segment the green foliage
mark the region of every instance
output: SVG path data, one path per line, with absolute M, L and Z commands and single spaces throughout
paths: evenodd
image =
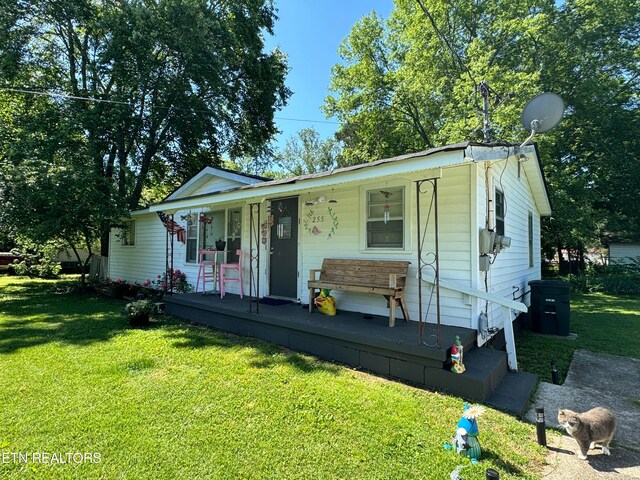
M 312 128 L 307 128 L 299 131 L 296 135 L 289 138 L 284 149 L 276 154 L 275 159 L 280 167 L 291 175 L 295 176 L 326 171 L 336 168 L 339 162 L 340 150 L 339 143 L 333 139 L 322 140 L 316 130 Z
M 516 101 L 503 103 L 493 111 L 494 138 L 513 140 L 523 133 L 517 129 L 519 109 L 537 88 L 538 73 L 532 61 L 522 58 L 522 53 L 527 51 L 529 38 L 536 35 L 547 22 L 544 12 L 549 6 L 545 0 L 524 5 L 518 1 L 476 2 L 433 0 L 425 3 L 430 16 L 426 15 L 415 0 L 398 0 L 389 20 L 385 22 L 374 13 L 358 22 L 340 46 L 339 53 L 344 62 L 333 67 L 330 88 L 332 94 L 326 100 L 325 113 L 335 115 L 343 124 L 337 135 L 344 143 L 344 156 L 349 163 L 360 163 L 469 139 L 481 139 L 478 127 L 482 124 L 477 112 L 480 106 L 477 88 L 481 80 L 487 80 L 496 92 L 517 94 Z
M 60 262 L 56 260 L 57 255 L 61 249 L 61 244 L 56 242 L 47 242 L 43 244 L 38 244 L 25 237 L 18 237 L 18 247 L 12 251 L 20 255 L 21 259 L 12 266 L 17 275 L 22 275 L 37 278 L 50 279 L 57 278 L 61 269 Z
M 60 238 L 77 244 L 78 238 L 87 243 L 97 237 L 105 240 L 104 233 L 121 221 L 123 207 L 134 208 L 140 204 L 144 190 L 146 199 L 157 199 L 165 190 L 156 184 L 179 184 L 206 165 L 220 163 L 223 154 L 233 157 L 252 156 L 264 153 L 275 132 L 274 112 L 285 104 L 290 92 L 284 85 L 286 58 L 280 51 L 264 52 L 264 35 L 272 34 L 276 11 L 269 0 L 242 2 L 209 2 L 205 0 L 180 0 L 104 2 L 77 0 L 30 2 L 1 2 L 0 17 L 0 56 L 0 78 L 4 87 L 0 94 L 0 188 L 2 205 L 12 205 L 33 222 L 34 235 L 51 231 L 49 238 Z M 1 220 L 17 226 L 13 212 Z M 44 213 L 32 211 L 37 204 Z M 108 254 L 103 240 L 102 254 Z M 63 219 L 55 226 L 56 215 Z M 55 96 L 38 95 L 41 91 Z
M 157 313 L 158 311 L 157 305 L 153 301 L 146 299 L 138 300 L 128 303 L 125 307 L 125 313 L 130 320 L 133 319 L 146 316 L 148 317 Z
M 0 276 L 0 372 L 0 403 L 4 406 L 0 421 L 2 452 L 38 452 L 45 443 L 48 452 L 100 452 L 101 463 L 35 465 L 34 477 L 81 479 L 126 477 L 157 480 L 182 478 L 401 479 L 446 478 L 465 459 L 441 446 L 452 437 L 463 408 L 461 399 L 395 383 L 297 353 L 254 339 L 238 337 L 188 325 L 164 316 L 156 329 L 129 329 L 119 300 L 97 297 L 53 294 L 56 283 Z M 488 408 L 479 421 L 480 439 L 485 455 L 477 465 L 466 461 L 465 478 L 484 478 L 486 468 L 498 469 L 501 479 L 536 479 L 547 453 L 535 443 L 535 426 Z M 3 479 L 25 479 L 24 464 L 3 463 L 0 470 Z
M 519 115 L 526 102 L 536 93 L 551 91 L 562 95 L 566 105 L 565 118 L 556 129 L 537 137 L 554 213 L 544 224 L 544 251 L 550 253 L 566 247 L 581 249 L 598 242 L 601 229 L 640 231 L 640 116 L 638 110 L 640 67 L 637 60 L 640 43 L 640 0 L 607 0 L 598 2 L 537 0 L 532 2 L 493 0 L 474 2 L 459 0 L 396 0 L 391 16 L 386 22 L 373 13 L 357 23 L 338 49 L 343 62 L 333 66 L 330 89 L 324 108 L 327 115 L 335 115 L 342 124 L 337 136 L 344 144 L 343 154 L 346 163 L 361 163 L 465 140 L 482 140 L 478 84 L 484 80 L 491 86 L 491 138 L 520 144 L 527 134 L 521 127 Z
M 147 280 L 144 285 L 146 285 L 148 281 L 152 287 L 160 291 L 165 292 L 171 291 L 173 293 L 188 293 L 192 291 L 193 287 L 187 280 L 186 273 L 178 269 L 173 270 L 169 268 L 168 272 L 165 272 L 160 275 L 153 281 Z
M 573 275 L 569 277 L 569 281 L 573 289 L 578 292 L 587 293 L 601 292 L 613 295 L 640 295 L 640 258 L 636 258 L 627 263 L 614 264 L 610 265 L 591 265 L 584 271 L 577 275 Z

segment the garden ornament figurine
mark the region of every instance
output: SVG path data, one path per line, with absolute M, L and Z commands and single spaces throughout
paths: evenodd
M 465 371 L 465 367 L 463 361 L 463 353 L 464 347 L 460 341 L 459 336 L 456 335 L 455 339 L 455 343 L 452 347 L 451 352 L 451 360 L 452 364 L 451 371 L 455 373 L 461 374 Z
M 465 401 L 464 406 L 464 411 L 460 420 L 457 425 L 456 433 L 452 439 L 452 444 L 457 453 L 467 456 L 473 461 L 479 460 L 481 453 L 480 444 L 478 438 L 479 432 L 476 418 L 484 412 L 484 408 L 480 406 L 469 406 Z

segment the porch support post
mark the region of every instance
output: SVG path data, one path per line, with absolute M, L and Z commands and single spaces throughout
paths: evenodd
M 504 306 L 501 307 L 502 312 L 507 356 L 508 368 L 513 371 L 518 371 L 518 366 L 516 352 L 515 341 L 512 321 L 512 313 L 511 308 Z
M 254 300 L 256 305 L 256 314 L 259 314 L 260 274 L 260 235 L 262 227 L 260 221 L 260 203 L 250 203 L 250 230 L 249 235 L 250 239 L 249 280 L 249 312 L 253 312 L 253 306 Z

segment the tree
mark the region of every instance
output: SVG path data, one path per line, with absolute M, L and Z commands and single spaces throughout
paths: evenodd
M 554 26 L 541 39 L 541 60 L 545 68 L 541 69 L 541 83 L 546 90 L 561 92 L 568 108 L 564 121 L 540 141 L 540 150 L 547 162 L 544 169 L 551 186 L 550 192 L 554 211 L 553 218 L 545 224 L 544 240 L 548 247 L 582 249 L 587 245 L 597 243 L 603 230 L 640 232 L 640 124 L 639 107 L 640 67 L 637 57 L 640 46 L 640 1 L 607 0 L 600 2 L 571 1 L 557 12 Z
M 224 154 L 234 157 L 260 154 L 268 148 L 268 142 L 276 132 L 273 112 L 285 104 L 290 92 L 284 85 L 286 66 L 284 55 L 278 51 L 264 53 L 263 34 L 272 34 L 275 12 L 271 0 L 247 0 L 240 2 L 209 2 L 205 0 L 160 0 L 156 2 L 120 1 L 63 0 L 19 3 L 0 13 L 0 24 L 8 27 L 6 35 L 0 35 L 0 62 L 11 67 L 1 73 L 14 87 L 14 95 L 31 95 L 24 90 L 61 95 L 44 107 L 60 110 L 83 140 L 87 174 L 93 179 L 103 177 L 106 181 L 95 181 L 93 199 L 104 205 L 115 204 L 114 194 L 132 208 L 139 206 L 144 190 L 152 179 L 179 183 L 207 164 L 218 164 Z M 102 254 L 106 254 L 106 237 L 103 230 Z M 13 152 L 13 158 L 24 156 L 26 152 Z M 41 135 L 51 135 L 44 128 Z
M 22 238 L 27 246 L 33 243 L 42 246 L 48 244 L 63 245 L 73 251 L 81 266 L 81 284 L 85 284 L 85 273 L 92 254 L 103 230 L 127 214 L 124 201 L 117 202 L 117 195 L 109 195 L 115 201 L 104 203 L 96 199 L 96 192 L 109 192 L 112 187 L 103 176 L 86 167 L 88 143 L 70 117 L 48 97 L 39 97 L 28 104 L 13 104 L 11 121 L 5 117 L 4 137 L 0 149 L 0 224 L 11 227 L 13 238 Z M 79 249 L 86 249 L 90 256 L 83 262 Z M 46 129 L 50 130 L 48 135 L 41 134 Z
M 493 114 L 494 138 L 509 140 L 523 132 L 513 126 L 517 124 L 518 110 L 536 89 L 537 73 L 533 60 L 523 60 L 521 54 L 529 47 L 527 37 L 534 35 L 548 22 L 545 13 L 553 4 L 545 0 L 524 3 L 515 0 L 471 2 L 459 0 L 398 0 L 388 21 L 384 22 L 374 12 L 357 23 L 338 50 L 345 63 L 333 67 L 330 88 L 332 94 L 327 98 L 324 109 L 327 115 L 335 115 L 342 124 L 336 136 L 344 142 L 344 156 L 349 163 L 359 163 L 410 152 L 467 139 L 481 139 L 480 97 L 477 89 L 481 80 L 487 80 L 496 92 L 514 92 L 518 101 L 504 103 Z
M 324 140 L 321 139 L 318 132 L 312 128 L 306 128 L 298 132 L 295 136 L 291 136 L 287 141 L 284 149 L 275 155 L 276 162 L 285 171 L 294 176 L 325 171 L 333 169 L 338 166 L 340 149 L 338 142 L 331 138 Z
M 396 0 L 393 12 L 386 22 L 373 13 L 356 24 L 338 50 L 344 62 L 333 67 L 329 96 L 324 111 L 342 121 L 337 137 L 344 142 L 343 156 L 349 163 L 360 163 L 463 140 L 482 140 L 478 86 L 485 79 L 492 88 L 491 138 L 520 144 L 526 133 L 520 126 L 519 116 L 526 101 L 539 92 L 554 91 L 563 97 L 567 107 L 564 120 L 557 129 L 537 138 L 550 187 L 554 218 L 545 228 L 545 241 L 555 248 L 582 247 L 597 240 L 601 228 L 617 229 L 623 226 L 640 229 L 639 170 L 640 164 L 638 94 L 640 75 L 637 53 L 640 46 L 640 1 L 605 0 L 600 2 L 576 0 L 557 5 L 547 0 L 529 2 L 488 0 L 467 3 L 461 0 Z

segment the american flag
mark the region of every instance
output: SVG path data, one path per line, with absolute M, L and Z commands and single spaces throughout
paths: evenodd
M 178 241 L 182 243 L 186 243 L 186 230 L 182 227 L 176 222 L 168 215 L 161 211 L 158 211 L 157 213 L 161 221 L 169 233 L 177 236 Z

